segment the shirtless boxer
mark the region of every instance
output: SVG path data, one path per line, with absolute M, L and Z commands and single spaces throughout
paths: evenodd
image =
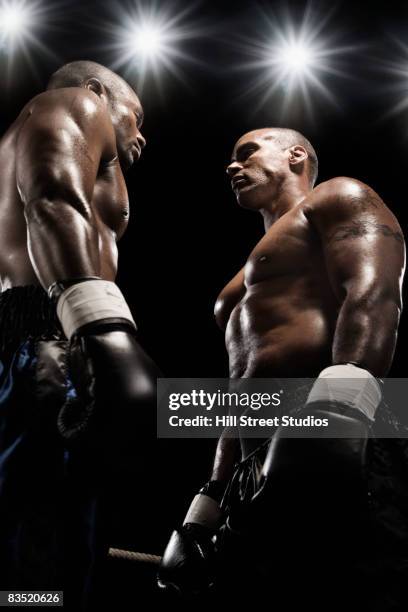
M 348 473 L 344 478 L 352 502 L 351 482 L 365 467 L 369 429 L 381 400 L 381 388 L 375 377 L 385 377 L 392 363 L 401 308 L 401 287 L 404 268 L 404 241 L 397 219 L 372 189 L 358 180 L 342 177 L 329 180 L 315 187 L 318 161 L 312 144 L 299 133 L 289 129 L 274 128 L 256 130 L 246 134 L 236 143 L 227 173 L 238 202 L 242 207 L 259 212 L 263 217 L 265 234 L 250 254 L 245 265 L 222 291 L 216 303 L 215 314 L 218 324 L 225 332 L 231 378 L 311 377 L 326 381 L 331 393 L 326 398 L 315 384 L 299 405 L 304 414 L 319 413 L 330 417 L 353 440 L 339 439 L 326 441 L 282 439 L 279 428 L 268 448 L 264 445 L 259 451 L 249 446 L 247 441 L 225 435 L 219 440 L 211 479 L 195 498 L 181 528 L 174 532 L 166 550 L 159 576 L 160 586 L 174 586 L 183 591 L 198 591 L 211 580 L 209 560 L 213 553 L 211 538 L 223 520 L 220 505 L 227 484 L 231 482 L 235 462 L 242 460 L 234 474 L 235 493 L 241 504 L 256 497 L 260 483 L 268 483 L 272 498 L 266 505 L 270 523 L 272 509 L 279 501 L 285 509 L 304 479 L 309 481 L 296 503 L 297 521 L 309 503 L 317 514 L 325 507 L 313 497 L 312 488 L 327 492 L 332 481 L 338 505 L 341 497 L 339 481 L 333 474 Z M 356 381 L 353 397 L 345 396 L 336 381 L 346 379 Z M 242 551 L 234 556 L 246 567 L 255 565 L 257 553 L 248 556 L 247 566 Z M 261 523 L 260 534 L 269 520 L 255 513 L 252 521 Z M 237 533 L 242 527 L 235 522 L 234 527 L 227 519 L 227 526 Z M 233 506 L 230 492 L 227 507 Z M 280 488 L 284 479 L 286 490 Z M 262 470 L 261 480 L 256 470 Z
M 155 394 L 156 368 L 137 342 L 135 321 L 115 281 L 118 260 L 117 243 L 126 230 L 129 218 L 129 199 L 123 175 L 139 158 L 146 143 L 141 133 L 143 110 L 137 95 L 123 79 L 98 63 L 83 61 L 67 64 L 52 75 L 46 91 L 31 99 L 0 141 L 0 273 L 2 292 L 0 299 L 0 505 L 1 589 L 70 589 L 77 593 L 73 606 L 78 611 L 85 584 L 89 588 L 95 564 L 107 543 L 101 537 L 102 519 L 98 505 L 99 485 L 107 482 L 121 446 L 136 445 L 146 434 L 137 428 L 151 410 Z

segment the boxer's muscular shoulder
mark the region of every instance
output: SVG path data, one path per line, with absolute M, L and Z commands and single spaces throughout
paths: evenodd
M 336 228 L 341 232 L 347 231 L 357 238 L 360 233 L 371 224 L 375 224 L 379 230 L 394 235 L 396 240 L 403 242 L 401 229 L 396 218 L 380 197 L 372 188 L 360 181 L 346 177 L 337 177 L 320 184 L 313 191 L 304 208 L 304 213 L 311 223 L 324 233 Z
M 69 138 L 84 135 L 88 140 L 102 138 L 108 154 L 110 148 L 113 155 L 115 148 L 115 137 L 113 125 L 106 107 L 97 95 L 88 89 L 74 87 L 45 91 L 31 100 L 24 108 L 20 114 L 19 121 L 20 132 L 25 134 L 29 138 L 31 134 L 58 132 L 61 137 Z
M 359 214 L 363 212 L 371 212 L 383 209 L 385 205 L 377 193 L 367 185 L 355 179 L 347 177 L 336 177 L 320 184 L 314 189 L 309 200 L 308 211 L 311 215 L 325 215 L 336 216 L 349 215 L 354 213 Z
M 22 110 L 21 115 L 26 114 L 40 117 L 45 113 L 50 113 L 54 116 L 59 114 L 64 117 L 70 117 L 79 123 L 85 124 L 88 121 L 102 121 L 108 118 L 108 113 L 102 101 L 98 96 L 88 89 L 75 87 L 57 89 L 45 91 L 33 98 Z

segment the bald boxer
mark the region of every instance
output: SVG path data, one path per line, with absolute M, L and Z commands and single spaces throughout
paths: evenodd
M 149 420 L 155 397 L 156 367 L 137 342 L 135 320 L 115 280 L 118 262 L 117 243 L 123 235 L 129 222 L 129 201 L 124 175 L 140 157 L 146 142 L 142 134 L 143 108 L 133 89 L 118 75 L 95 62 L 79 61 L 65 65 L 52 75 L 46 90 L 29 101 L 0 141 L 0 275 L 2 292 L 0 296 L 0 505 L 1 589 L 65 589 L 73 598 L 75 610 L 82 609 L 92 582 L 92 573 L 107 544 L 101 537 L 103 521 L 97 498 L 123 448 L 139 445 L 147 433 L 140 428 Z
M 404 239 L 395 216 L 371 188 L 357 180 L 340 176 L 315 186 L 319 162 L 312 144 L 301 134 L 290 129 L 270 128 L 248 132 L 236 142 L 227 171 L 238 205 L 262 215 L 265 232 L 243 266 L 221 292 L 215 306 L 216 321 L 225 334 L 231 378 L 284 378 L 299 377 L 317 379 L 311 388 L 299 390 L 293 409 L 300 415 L 327 416 L 344 438 L 331 440 L 286 440 L 278 428 L 269 444 L 247 439 L 229 431 L 219 440 L 211 479 L 195 498 L 181 528 L 174 532 L 165 552 L 158 583 L 164 587 L 173 586 L 183 592 L 199 592 L 213 582 L 214 547 L 211 539 L 225 520 L 223 534 L 251 544 L 245 553 L 242 544 L 223 559 L 225 567 L 236 561 L 246 571 L 260 563 L 262 543 L 269 557 L 257 582 L 272 585 L 274 573 L 269 565 L 279 536 L 300 525 L 305 533 L 309 530 L 307 518 L 323 517 L 327 542 L 338 529 L 340 513 L 344 527 L 356 518 L 367 465 L 367 441 L 382 400 L 379 379 L 387 374 L 393 358 L 401 309 L 401 287 L 405 264 Z M 393 472 L 389 462 L 379 467 L 378 453 L 368 468 L 381 474 L 372 486 L 379 488 Z M 377 519 L 384 512 L 384 495 L 378 502 Z M 292 540 L 289 549 L 292 561 L 299 555 Z M 326 562 L 329 569 L 336 555 L 335 546 Z M 246 579 L 237 579 L 242 589 Z

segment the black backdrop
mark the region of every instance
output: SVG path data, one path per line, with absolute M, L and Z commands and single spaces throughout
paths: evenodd
M 188 19 L 201 25 L 206 34 L 182 43 L 201 63 L 182 64 L 186 84 L 164 74 L 161 95 L 149 79 L 142 96 L 146 117 L 143 133 L 149 141 L 141 160 L 127 178 L 131 204 L 131 219 L 128 231 L 121 241 L 118 282 L 133 307 L 144 347 L 155 359 L 166 377 L 204 377 L 228 375 L 222 333 L 216 328 L 212 314 L 214 301 L 223 284 L 240 268 L 262 231 L 261 218 L 237 207 L 224 171 L 234 142 L 245 130 L 272 125 L 288 126 L 302 131 L 314 144 L 320 159 L 319 182 L 338 175 L 354 176 L 374 187 L 395 213 L 404 229 L 406 218 L 406 180 L 408 169 L 408 111 L 385 117 L 400 95 L 393 87 L 399 80 L 384 70 L 384 64 L 394 58 L 404 58 L 404 51 L 393 41 L 393 35 L 408 42 L 408 7 L 386 2 L 357 3 L 340 1 L 322 33 L 335 32 L 337 46 L 360 45 L 348 53 L 342 63 L 343 77 L 327 76 L 326 83 L 331 87 L 337 101 L 336 107 L 317 95 L 313 97 L 313 118 L 306 112 L 300 100 L 283 119 L 279 96 L 270 99 L 261 109 L 255 111 L 256 96 L 241 96 L 252 75 L 235 69 L 245 54 L 230 41 L 240 33 L 250 36 L 263 29 L 260 8 L 280 14 L 284 4 L 275 2 L 258 3 L 240 0 L 231 3 L 204 1 L 193 7 Z M 107 36 L 95 27 L 103 17 L 109 18 L 123 2 L 83 2 L 43 3 L 53 9 L 52 25 L 41 30 L 41 40 L 58 56 L 53 59 L 33 50 L 36 76 L 22 56 L 17 58 L 11 76 L 6 80 L 4 56 L 0 57 L 4 80 L 1 89 L 1 126 L 3 132 L 29 98 L 41 91 L 51 72 L 61 64 L 76 59 L 90 59 L 110 65 L 112 57 L 104 45 Z M 166 507 L 166 517 L 159 520 L 160 528 L 145 529 L 146 542 L 141 543 L 132 527 L 126 535 L 118 526 L 115 543 L 157 549 L 197 486 L 207 477 L 214 443 L 179 441 L 161 443 L 152 440 L 148 468 L 157 491 L 149 492 L 158 509 Z M 405 376 L 403 339 L 408 325 L 403 316 L 393 375 Z M 289 7 L 295 22 L 301 18 L 306 2 L 290 2 Z M 161 2 L 154 5 L 178 10 L 192 3 Z M 322 19 L 333 3 L 320 3 L 314 7 Z M 134 507 L 130 503 L 121 524 L 131 523 Z M 134 482 L 134 498 L 140 499 L 140 491 Z

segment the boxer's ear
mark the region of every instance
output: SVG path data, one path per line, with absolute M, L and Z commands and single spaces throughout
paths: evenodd
M 88 89 L 92 91 L 101 98 L 107 99 L 107 94 L 106 90 L 104 86 L 98 78 L 92 77 L 87 80 L 85 84 L 85 88 Z
M 304 147 L 300 145 L 296 145 L 289 148 L 289 163 L 291 166 L 295 166 L 304 162 L 305 162 L 308 157 L 308 153 Z

